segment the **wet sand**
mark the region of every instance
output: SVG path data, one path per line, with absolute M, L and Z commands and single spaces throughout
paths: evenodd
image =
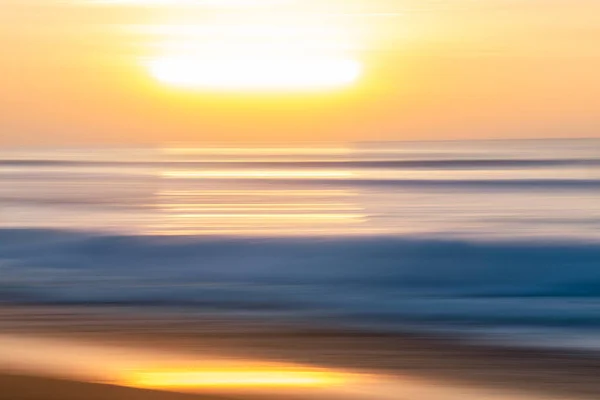
M 66 380 L 4 374 L 0 374 L 0 399 L 5 400 L 193 400 L 233 400 L 215 396 L 203 396 L 155 391 L 122 387 L 103 384 L 89 383 Z
M 480 399 L 551 399 L 596 400 L 600 398 L 600 358 L 587 353 L 516 349 L 463 343 L 455 340 L 406 334 L 379 334 L 356 331 L 311 328 L 295 324 L 267 324 L 252 319 L 234 320 L 210 314 L 193 318 L 165 313 L 143 314 L 126 309 L 75 307 L 28 307 L 2 306 L 0 310 L 0 333 L 14 337 L 29 335 L 66 340 L 81 340 L 141 349 L 162 349 L 199 357 L 215 354 L 239 360 L 266 360 L 274 362 L 291 362 L 330 368 L 358 371 L 375 376 L 385 376 L 389 382 L 418 378 L 410 384 L 415 388 L 426 385 L 439 387 L 457 387 L 480 388 L 491 395 Z M 51 400 L 55 399 L 118 399 L 122 392 L 127 399 L 186 399 L 190 395 L 170 394 L 141 390 L 15 377 L 5 375 L 0 378 L 1 399 Z M 388 398 L 402 400 L 427 399 L 412 389 L 413 397 L 406 393 Z M 95 397 L 77 397 L 77 392 L 93 391 Z M 29 387 L 48 387 L 33 393 Z M 445 399 L 444 395 L 430 395 L 432 399 Z M 63 391 L 67 394 L 56 397 L 47 397 Z M 191 395 L 195 398 L 211 398 L 204 395 Z M 427 384 L 418 383 L 421 376 Z M 39 383 L 29 385 L 28 379 Z

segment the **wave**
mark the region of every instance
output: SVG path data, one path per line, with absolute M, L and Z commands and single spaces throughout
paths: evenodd
M 288 184 L 302 184 L 308 182 L 316 185 L 337 186 L 382 187 L 392 187 L 441 188 L 463 188 L 508 189 L 596 189 L 600 188 L 600 180 L 596 179 L 486 179 L 375 179 L 371 179 L 350 178 L 346 179 L 296 179 L 285 181 Z M 260 181 L 264 179 L 258 178 L 253 181 Z
M 513 179 L 499 178 L 472 178 L 468 179 L 452 178 L 439 179 L 399 178 L 374 178 L 349 175 L 341 178 L 327 178 L 307 176 L 296 176 L 292 178 L 255 176 L 212 178 L 190 178 L 184 174 L 180 177 L 174 176 L 173 180 L 185 180 L 191 185 L 209 182 L 227 182 L 232 185 L 241 184 L 269 184 L 275 182 L 282 185 L 297 186 L 313 185 L 317 187 L 322 186 L 334 187 L 367 188 L 438 188 L 502 190 L 519 190 L 523 189 L 532 190 L 593 190 L 600 189 L 600 179 L 587 179 L 577 178 L 567 179 L 547 178 L 537 179 L 517 178 Z M 148 171 L 141 170 L 136 172 L 108 171 L 98 170 L 81 174 L 74 174 L 70 171 L 49 172 L 41 171 L 21 172 L 0 177 L 0 181 L 11 182 L 19 182 L 25 179 L 47 182 L 62 182 L 67 181 L 71 183 L 90 182 L 95 181 L 102 182 L 109 178 L 115 183 L 123 184 L 129 183 L 149 182 L 158 177 Z
M 411 323 L 444 324 L 600 327 L 597 317 L 600 311 L 600 243 L 568 241 L 483 241 L 467 240 L 445 236 L 316 238 L 178 237 L 107 235 L 85 232 L 20 229 L 0 229 L 0 299 L 19 301 L 150 305 L 241 310 L 286 310 L 314 316 L 327 315 L 369 323 Z
M 182 161 L 178 160 L 164 161 L 102 161 L 34 159 L 0 159 L 0 166 L 19 167 L 107 167 L 124 166 L 147 167 L 180 167 L 184 168 L 203 167 L 251 167 L 280 169 L 281 168 L 331 168 L 354 169 L 403 168 L 408 169 L 413 168 L 426 169 L 451 168 L 458 169 L 497 168 L 502 169 L 507 168 L 589 166 L 600 166 L 600 159 L 585 159 L 581 158 L 565 159 L 512 159 L 444 159 L 378 160 L 327 160 L 313 161 L 309 160 L 301 161 L 250 161 L 246 160 L 234 161 L 229 160 L 223 161 Z
M 522 189 L 534 190 L 538 189 L 545 190 L 573 190 L 600 189 L 600 179 L 555 179 L 551 178 L 543 179 L 503 179 L 499 178 L 487 179 L 458 179 L 454 178 L 442 179 L 363 178 L 351 176 L 333 179 L 317 177 L 297 177 L 289 178 L 249 177 L 201 178 L 195 178 L 191 179 L 184 175 L 180 177 L 171 178 L 192 181 L 191 185 L 201 183 L 221 181 L 230 183 L 231 185 L 256 183 L 267 184 L 275 182 L 282 185 L 297 186 L 303 186 L 308 185 L 334 187 L 366 188 L 371 187 L 378 188 L 439 188 L 472 189 L 482 188 L 491 190 Z M 145 172 L 121 174 L 115 171 L 105 175 L 100 171 L 78 175 L 67 172 L 37 173 L 22 173 L 0 177 L 0 182 L 18 182 L 25 179 L 40 180 L 47 182 L 62 182 L 67 181 L 72 183 L 89 182 L 95 181 L 102 182 L 109 178 L 120 184 L 129 182 L 138 183 L 144 180 L 149 181 L 157 177 Z

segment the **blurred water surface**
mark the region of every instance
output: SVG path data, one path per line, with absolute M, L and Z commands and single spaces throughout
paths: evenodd
M 210 145 L 197 148 L 178 146 L 160 148 L 4 150 L 0 152 L 0 227 L 100 230 L 107 232 L 137 234 L 309 235 L 316 234 L 459 234 L 481 236 L 522 236 L 599 238 L 600 206 L 600 141 L 595 140 L 368 143 L 286 147 L 279 145 L 244 147 Z
M 116 149 L 7 149 L 0 151 L 0 299 L 43 302 L 132 304 L 142 306 L 163 306 L 237 313 L 257 312 L 262 316 L 357 324 L 370 329 L 421 329 L 536 345 L 600 349 L 600 140 L 522 140 L 516 141 L 364 143 L 284 146 L 280 145 L 248 146 L 214 145 Z

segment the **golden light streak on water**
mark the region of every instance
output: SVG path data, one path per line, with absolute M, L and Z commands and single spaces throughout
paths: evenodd
M 165 209 L 175 211 L 196 210 L 207 210 L 214 211 L 223 210 L 227 211 L 262 210 L 305 211 L 359 211 L 363 209 L 357 205 L 346 203 L 292 203 L 282 202 L 278 203 L 266 202 L 244 203 L 243 202 L 235 203 L 187 203 L 169 203 L 162 206 Z
M 234 190 L 216 190 L 212 189 L 192 190 L 164 190 L 156 195 L 161 197 L 178 196 L 199 196 L 203 197 L 218 196 L 238 196 L 249 197 L 256 196 L 262 198 L 267 195 L 271 197 L 284 197 L 291 196 L 314 197 L 345 196 L 354 196 L 357 194 L 353 191 L 347 190 L 338 190 L 334 189 L 318 190 L 313 189 L 303 190 L 287 190 L 278 188 L 277 190 L 269 189 L 256 189 Z
M 267 387 L 320 387 L 345 384 L 347 378 L 339 373 L 335 373 L 324 370 L 298 369 L 253 369 L 197 370 L 185 371 L 155 371 L 135 372 L 125 381 L 125 385 L 143 388 L 165 389 L 186 389 L 214 387 Z
M 346 233 L 364 228 L 369 216 L 366 209 L 357 202 L 358 193 L 354 190 L 329 187 L 305 188 L 290 188 L 285 181 L 319 179 L 344 180 L 353 178 L 356 174 L 353 170 L 321 168 L 298 169 L 290 168 L 277 169 L 257 167 L 225 167 L 217 165 L 211 166 L 185 167 L 171 167 L 158 172 L 159 182 L 155 196 L 157 208 L 161 217 L 151 220 L 146 232 L 157 234 L 205 235 L 210 234 L 273 235 L 289 235 Z M 351 147 L 334 143 L 317 146 L 305 145 L 296 147 L 274 143 L 264 145 L 236 146 L 221 144 L 189 147 L 173 144 L 161 150 L 167 155 L 174 155 L 177 160 L 206 161 L 214 157 L 217 162 L 222 162 L 223 158 L 238 162 L 242 159 L 273 161 L 274 157 L 284 160 L 296 159 L 301 160 L 326 158 L 349 155 L 353 151 Z
M 278 205 L 259 207 L 249 207 L 245 206 L 235 207 L 206 207 L 198 206 L 182 207 L 169 205 L 164 207 L 165 211 L 172 212 L 188 213 L 199 212 L 228 212 L 235 213 L 239 212 L 258 211 L 262 212 L 275 211 L 297 212 L 328 211 L 328 207 L 321 207 L 317 206 L 313 207 L 291 207 L 284 205 Z M 339 212 L 346 211 L 361 211 L 361 209 L 357 207 L 349 207 L 329 207 L 330 210 Z
M 217 170 L 209 171 L 187 170 L 179 171 L 166 171 L 162 173 L 162 177 L 173 178 L 265 178 L 288 179 L 323 178 L 349 178 L 355 175 L 353 172 L 341 170 L 332 171 L 310 170 L 301 171 L 295 170 L 281 170 L 277 171 L 263 170 Z
M 262 220 L 267 219 L 282 221 L 296 221 L 301 222 L 311 223 L 315 222 L 306 220 L 327 220 L 327 222 L 346 222 L 354 220 L 360 222 L 362 218 L 366 218 L 366 215 L 356 214 L 345 215 L 343 214 L 275 214 L 271 213 L 267 214 L 201 214 L 193 214 L 179 214 L 172 216 L 178 218 L 211 219 L 235 220 L 236 219 Z
M 237 226 L 237 225 L 230 228 L 220 226 L 214 229 L 200 229 L 196 226 L 192 224 L 190 227 L 186 226 L 168 227 L 164 229 L 147 230 L 145 234 L 151 235 L 172 236 L 205 236 L 222 235 L 245 236 L 243 237 L 254 236 L 258 237 L 265 236 L 271 236 L 275 235 L 279 236 L 298 237 L 316 235 L 322 237 L 329 236 L 334 237 L 343 234 L 349 236 L 356 235 L 356 236 L 389 234 L 392 230 L 385 230 L 381 228 L 366 228 L 360 227 L 352 228 L 346 225 L 337 225 L 339 229 L 332 229 L 332 227 L 306 227 L 301 230 L 289 228 L 270 228 L 262 229 L 254 227 L 250 229 Z

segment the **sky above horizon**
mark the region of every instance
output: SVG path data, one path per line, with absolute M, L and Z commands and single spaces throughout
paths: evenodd
M 600 3 L 596 0 L 155 0 L 0 0 L 0 145 L 143 144 L 166 142 L 406 140 L 564 137 L 600 137 Z

